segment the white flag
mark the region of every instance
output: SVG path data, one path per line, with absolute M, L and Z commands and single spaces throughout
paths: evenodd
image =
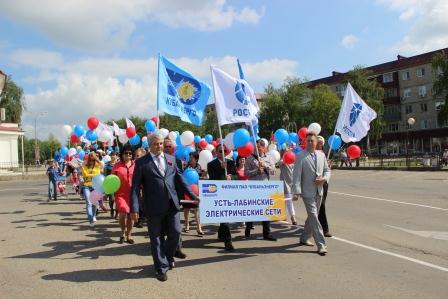
M 214 87 L 216 111 L 219 125 L 222 125 L 234 123 L 242 123 L 251 122 L 259 111 L 259 107 L 253 90 L 247 82 L 243 79 L 238 79 L 233 77 L 221 70 L 211 65 L 211 70 L 213 86 Z
M 131 120 L 127 118 L 125 118 L 126 122 L 127 128 L 131 128 L 129 127 L 135 128 L 135 126 Z
M 347 143 L 360 141 L 364 137 L 365 137 L 370 129 L 370 122 L 374 120 L 377 116 L 377 113 L 365 103 L 352 87 L 350 83 L 348 83 L 337 122 L 336 125 L 336 129 L 341 135 L 343 141 Z
M 121 131 L 120 130 L 119 126 L 113 121 L 113 128 L 115 136 L 119 136 Z

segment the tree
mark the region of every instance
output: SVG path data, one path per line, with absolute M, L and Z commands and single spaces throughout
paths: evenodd
M 341 106 L 341 102 L 337 94 L 332 91 L 327 85 L 322 84 L 315 87 L 312 91 L 312 98 L 308 105 L 308 109 L 309 113 L 307 115 L 309 116 L 308 123 L 316 121 L 320 124 L 322 129 L 320 135 L 327 137 L 333 134 L 334 130 Z
M 432 57 L 432 68 L 434 75 L 436 79 L 433 85 L 434 98 L 439 97 L 444 98 L 444 104 L 441 108 L 438 114 L 438 122 L 441 126 L 448 123 L 448 107 L 447 103 L 448 99 L 448 54 L 443 50 Z
M 376 80 L 368 79 L 373 73 L 360 66 L 355 66 L 354 69 L 348 72 L 348 76 L 346 80 L 346 83 L 350 82 L 353 87 L 359 95 L 372 109 L 376 111 L 377 117 L 371 124 L 371 128 L 369 134 L 373 139 L 377 140 L 381 138 L 383 131 L 385 127 L 385 122 L 383 118 L 384 110 L 384 105 L 383 101 L 384 95 L 384 90 L 379 84 Z
M 0 98 L 0 107 L 6 109 L 6 117 L 5 122 L 8 122 L 21 124 L 22 117 L 22 113 L 25 107 L 22 88 L 17 85 L 9 76 L 7 80 L 5 89 L 4 89 Z

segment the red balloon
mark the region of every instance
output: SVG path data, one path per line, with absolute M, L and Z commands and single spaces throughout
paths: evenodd
M 194 184 L 190 185 L 190 187 L 193 193 L 197 196 L 199 196 L 199 188 L 197 184 Z M 185 196 L 185 200 L 191 200 L 191 199 L 186 193 Z
M 301 127 L 303 128 L 299 129 L 298 134 L 300 139 L 302 140 L 306 139 L 306 136 L 308 132 L 308 129 L 305 127 Z
M 214 140 L 214 141 L 211 142 L 211 146 L 212 145 L 216 148 L 218 144 L 218 142 Z
M 89 117 L 87 121 L 87 125 L 90 130 L 94 130 L 98 127 L 99 123 L 99 121 L 96 117 L 92 116 L 93 117 Z
M 84 161 L 87 161 L 89 155 L 85 154 L 83 158 Z
M 284 153 L 283 158 L 283 162 L 286 164 L 293 164 L 295 161 L 295 154 L 292 152 L 290 151 L 288 151 Z
M 128 138 L 131 138 L 135 136 L 136 134 L 136 129 L 132 127 L 130 127 L 126 129 L 126 134 Z
M 306 140 L 303 140 L 300 145 L 301 148 L 304 149 L 306 148 L 307 144 L 306 145 Z
M 201 149 L 205 149 L 207 147 L 208 143 L 203 139 L 199 142 L 199 146 Z
M 254 151 L 254 147 L 252 143 L 250 142 L 247 143 L 247 144 L 243 146 L 238 148 L 238 155 L 244 157 L 250 156 Z
M 154 121 L 155 124 L 158 125 L 159 125 L 160 119 L 157 117 L 152 117 L 151 120 Z
M 356 145 L 352 145 L 347 148 L 347 153 L 350 158 L 350 159 L 354 159 L 359 158 L 361 154 L 361 150 L 359 146 Z
M 80 138 L 73 134 L 70 136 L 70 142 L 75 144 L 80 142 Z

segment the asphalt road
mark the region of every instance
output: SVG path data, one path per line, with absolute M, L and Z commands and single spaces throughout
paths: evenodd
M 164 283 L 158 282 L 154 277 L 146 229 L 135 229 L 135 245 L 118 245 L 119 225 L 106 214 L 100 214 L 95 230 L 88 229 L 83 202 L 74 196 L 54 202 L 46 202 L 46 181 L 26 181 L 0 182 L 0 298 L 250 298 L 448 298 L 448 173 L 437 172 L 333 171 L 327 204 L 328 217 L 333 238 L 327 239 L 329 252 L 325 258 L 317 255 L 314 248 L 298 246 L 298 237 L 301 228 L 282 223 L 273 224 L 274 235 L 279 238 L 278 243 L 261 240 L 261 225 L 256 226 L 253 240 L 243 240 L 243 231 L 235 226 L 233 230 L 235 253 L 225 253 L 216 238 L 217 225 L 204 226 L 206 237 L 196 237 L 194 227 L 183 237 L 187 260 L 176 260 L 176 268 L 168 273 L 169 279 Z M 303 203 L 295 203 L 300 225 L 306 217 Z

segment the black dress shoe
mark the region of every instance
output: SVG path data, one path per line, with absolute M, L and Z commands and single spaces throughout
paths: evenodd
M 136 228 L 143 228 L 143 224 L 141 222 L 137 222 L 135 225 Z
M 234 248 L 232 242 L 225 242 L 225 250 L 230 252 L 234 251 Z
M 173 259 L 172 261 L 169 261 L 169 270 L 171 270 L 175 267 L 175 263 Z
M 166 273 L 157 272 L 156 275 L 157 280 L 162 281 L 162 282 L 167 281 L 168 278 Z
M 327 237 L 333 237 L 331 236 L 333 235 L 328 232 L 324 232 L 324 236 Z
M 269 241 L 277 241 L 277 238 L 276 238 L 271 235 L 266 235 L 268 236 L 264 236 L 263 239 Z
M 245 237 L 246 239 L 250 238 L 251 230 L 250 232 L 251 228 L 246 226 L 245 231 Z
M 179 250 L 175 253 L 174 257 L 181 259 L 184 259 L 188 256 L 180 250 Z

